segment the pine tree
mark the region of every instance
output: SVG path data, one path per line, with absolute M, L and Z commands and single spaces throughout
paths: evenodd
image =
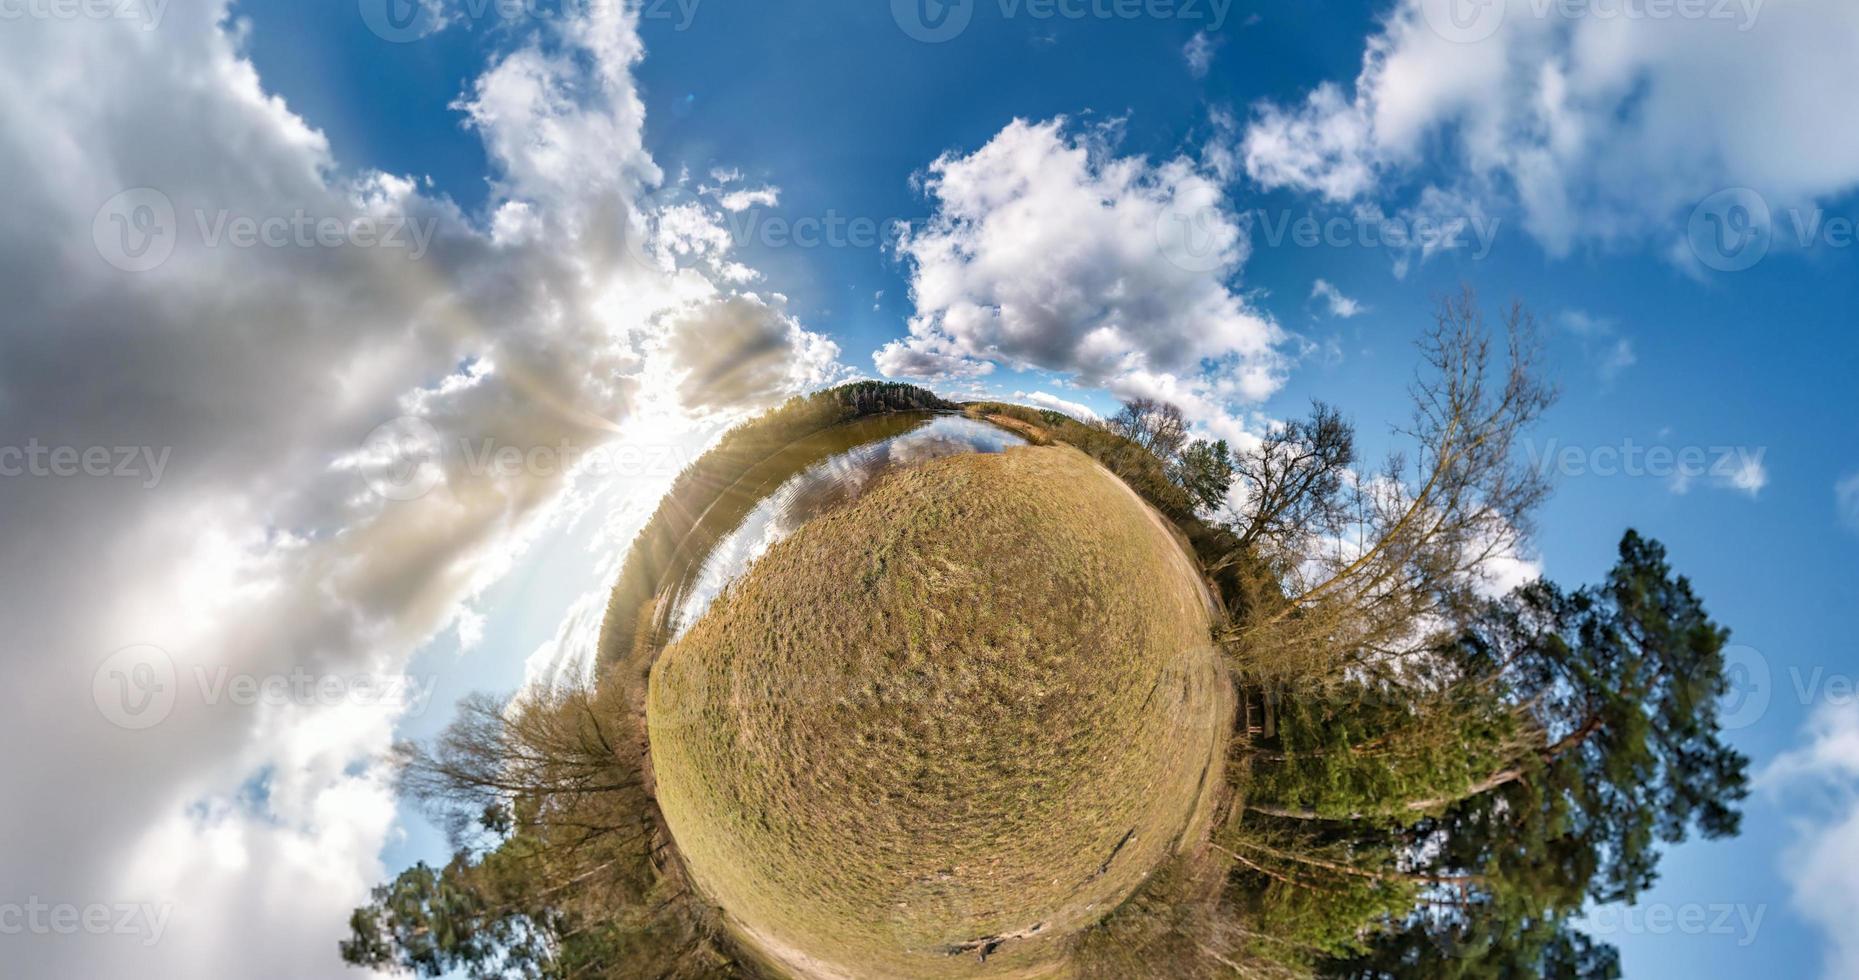
M 1718 738 L 1717 703 L 1728 691 L 1721 654 L 1729 633 L 1711 620 L 1685 578 L 1673 574 L 1662 547 L 1630 530 L 1621 542 L 1619 561 L 1603 584 L 1571 593 L 1539 581 L 1494 604 L 1458 639 L 1409 671 L 1404 683 L 1417 695 L 1408 705 L 1382 699 L 1288 702 L 1276 744 L 1257 750 L 1258 794 L 1247 802 L 1248 820 L 1228 845 L 1242 865 L 1272 880 L 1261 889 L 1260 922 L 1295 922 L 1287 937 L 1304 946 L 1340 951 L 1324 970 L 1350 976 L 1615 976 L 1618 966 L 1610 950 L 1574 933 L 1567 924 L 1586 904 L 1631 901 L 1654 882 L 1661 846 L 1684 840 L 1693 829 L 1709 838 L 1737 832 L 1747 761 Z M 1411 901 L 1351 923 L 1341 911 L 1367 910 L 1369 896 L 1398 895 L 1397 885 Z

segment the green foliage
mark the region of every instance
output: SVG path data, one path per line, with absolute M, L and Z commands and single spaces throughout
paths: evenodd
M 668 841 L 655 803 L 642 780 L 643 732 L 627 722 L 625 685 L 613 685 L 596 694 L 578 691 L 528 696 L 512 706 L 480 694 L 461 703 L 459 716 L 431 747 L 405 746 L 404 790 L 449 828 L 456 854 L 441 870 L 420 863 L 375 889 L 370 904 L 355 911 L 340 955 L 351 965 L 436 977 L 458 975 L 474 978 L 723 978 L 749 975 L 725 953 L 707 909 L 689 893 L 676 867 L 663 860 Z
M 1314 692 L 1296 692 L 1277 696 L 1276 740 L 1254 752 L 1249 803 L 1343 819 L 1387 820 L 1405 824 L 1415 818 L 1415 801 L 1452 801 L 1508 763 L 1527 739 L 1524 720 L 1514 709 L 1475 685 L 1454 685 L 1439 692 L 1428 692 L 1426 684 L 1372 684 L 1355 681 Z
M 1004 416 L 1043 429 L 1046 438 L 1066 443 L 1086 453 L 1119 477 L 1153 506 L 1179 524 L 1197 523 L 1194 498 L 1170 477 L 1169 464 L 1165 459 L 1107 424 L 1082 422 L 1060 413 L 1005 402 L 968 402 L 964 407 L 972 414 Z
M 1023 431 L 1033 443 L 1064 442 L 1090 455 L 1163 514 L 1187 537 L 1234 620 L 1223 641 L 1256 645 L 1249 657 L 1299 662 L 1263 695 L 1276 709 L 1268 734 L 1233 738 L 1230 812 L 1205 848 L 1161 867 L 1122 905 L 1075 937 L 1069 966 L 1077 976 L 1611 977 L 1621 975 L 1616 951 L 1577 932 L 1570 921 L 1592 904 L 1633 900 L 1653 883 L 1665 844 L 1737 833 L 1747 761 L 1719 739 L 1726 637 L 1658 544 L 1629 531 L 1606 581 L 1571 593 L 1541 581 L 1489 603 L 1466 589 L 1464 547 L 1496 521 L 1518 528 L 1541 488 L 1512 480 L 1507 446 L 1548 397 L 1517 366 L 1495 398 L 1480 386 L 1486 341 L 1466 323 L 1444 321 L 1431 355 L 1446 381 L 1421 389 L 1424 490 L 1378 499 L 1358 491 L 1398 479 L 1398 457 L 1373 481 L 1356 480 L 1352 427 L 1322 404 L 1237 458 L 1225 443 L 1189 440 L 1179 412 L 1162 403 L 1134 402 L 1109 423 L 1085 423 L 1050 410 L 988 402 L 960 406 Z M 607 723 L 639 716 L 644 663 L 640 672 L 612 671 L 598 697 L 510 715 L 479 706 L 410 769 L 415 796 L 448 801 L 450 825 L 478 836 L 441 870 L 419 864 L 378 889 L 341 947 L 346 962 L 435 976 L 746 976 L 682 881 L 657 804 L 643 789 L 644 733 Z M 653 592 L 701 515 L 758 464 L 794 441 L 867 414 L 956 408 L 928 391 L 867 381 L 797 399 L 731 432 L 684 474 L 630 551 L 602 635 L 603 665 L 632 654 Z M 1302 547 L 1354 533 L 1371 542 L 1365 555 L 1326 556 L 1325 578 L 1297 581 L 1311 559 Z M 953 616 L 929 591 L 897 606 L 896 629 L 920 632 L 927 617 Z M 1252 512 L 1209 520 L 1239 480 Z
M 1603 584 L 1571 593 L 1538 581 L 1493 604 L 1462 636 L 1423 663 L 1402 665 L 1400 687 L 1417 695 L 1409 705 L 1385 699 L 1292 699 L 1283 704 L 1276 742 L 1257 749 L 1246 830 L 1230 842 L 1236 853 L 1276 873 L 1260 872 L 1257 922 L 1298 948 L 1324 949 L 1323 971 L 1345 976 L 1618 976 L 1614 951 L 1574 933 L 1568 922 L 1588 904 L 1633 900 L 1655 880 L 1661 845 L 1683 841 L 1693 828 L 1709 838 L 1736 833 L 1747 760 L 1719 741 L 1716 705 L 1728 689 L 1721 655 L 1728 633 L 1711 621 L 1685 579 L 1673 575 L 1662 547 L 1629 530 L 1620 545 L 1620 560 Z M 1360 879 L 1356 889 L 1309 886 L 1297 872 L 1305 866 L 1348 868 L 1334 873 Z M 1418 887 L 1411 903 L 1360 918 L 1392 880 Z
M 1202 516 L 1202 503 L 1171 475 L 1170 465 L 1152 452 L 1104 424 L 1082 422 L 1057 412 L 1000 402 L 970 402 L 963 406 L 970 414 L 1005 417 L 1040 428 L 1043 438 L 1072 445 L 1098 461 L 1171 521 L 1187 539 L 1208 580 L 1228 609 L 1236 612 L 1247 607 L 1247 587 L 1254 581 L 1247 548 L 1230 527 Z
M 551 900 L 530 859 L 533 842 L 514 837 L 486 855 L 460 853 L 440 871 L 422 863 L 404 871 L 393 881 L 376 887 L 371 904 L 351 914 L 351 938 L 339 944 L 343 961 L 354 966 L 409 972 L 422 977 L 463 976 L 478 980 L 501 980 L 508 977 L 555 978 L 586 977 L 708 979 L 747 975 L 711 945 L 699 922 L 662 884 L 633 904 L 617 905 L 597 919 L 588 919 Z
M 1123 403 L 1117 414 L 1107 421 L 1106 427 L 1167 463 L 1173 461 L 1188 438 L 1188 425 L 1183 412 L 1176 405 L 1148 398 L 1136 398 Z
M 1221 838 L 1238 865 L 1228 885 L 1228 900 L 1249 930 L 1240 949 L 1250 957 L 1307 972 L 1330 959 L 1362 953 L 1379 923 L 1412 910 L 1425 884 L 1401 872 L 1396 851 L 1387 837 L 1335 827 L 1284 826 L 1237 828 Z
M 1333 960 L 1323 965 L 1322 975 L 1360 980 L 1396 980 L 1409 977 L 1442 978 L 1446 980 L 1531 980 L 1548 976 L 1562 980 L 1618 980 L 1621 974 L 1617 949 L 1571 928 L 1562 916 L 1530 916 L 1525 909 L 1487 904 L 1464 912 L 1456 929 L 1435 928 L 1438 913 L 1427 908 L 1412 914 L 1405 928 L 1379 934 L 1362 954 Z
M 375 887 L 372 904 L 355 911 L 351 918 L 352 938 L 341 943 L 343 961 L 356 966 L 402 969 L 433 978 L 457 971 L 475 979 L 511 975 L 547 975 L 550 958 L 547 938 L 560 925 L 556 913 L 522 901 L 522 883 L 508 875 L 509 862 L 496 851 L 480 864 L 462 852 L 439 871 L 422 862 L 402 872 L 394 881 Z
M 1210 511 L 1219 509 L 1224 504 L 1235 477 L 1234 463 L 1226 441 L 1193 440 L 1182 448 L 1169 470 L 1171 480 L 1183 489 L 1202 508 Z

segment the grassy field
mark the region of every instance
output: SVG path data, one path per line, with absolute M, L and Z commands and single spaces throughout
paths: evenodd
M 1207 604 L 1192 565 L 1155 515 L 1123 484 L 1078 450 L 1056 446 L 953 457 L 894 474 L 858 502 L 814 521 L 769 551 L 652 670 L 649 710 L 651 755 L 659 802 L 691 876 L 750 946 L 794 975 L 876 977 L 1056 974 L 1076 932 L 1100 919 L 1202 829 L 1224 749 L 1230 693 L 1210 646 Z

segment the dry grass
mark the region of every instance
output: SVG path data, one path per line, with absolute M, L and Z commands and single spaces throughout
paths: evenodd
M 769 551 L 653 669 L 650 702 L 652 756 L 660 803 L 693 878 L 763 953 L 801 975 L 900 976 L 1035 975 L 1056 970 L 1073 937 L 1109 912 L 1176 851 L 1189 824 L 1204 821 L 1224 750 L 1228 690 L 1210 646 L 1208 613 L 1192 567 L 1134 494 L 1082 453 L 1059 446 L 949 458 L 895 474 L 857 503 L 814 521 Z

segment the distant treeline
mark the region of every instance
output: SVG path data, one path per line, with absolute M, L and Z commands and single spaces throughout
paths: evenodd
M 1239 539 L 1225 525 L 1205 519 L 1208 512 L 1181 483 L 1179 469 L 1171 473 L 1170 463 L 1105 422 L 1085 422 L 1057 411 L 1006 402 L 968 402 L 963 406 L 970 414 L 1003 416 L 1042 430 L 1044 439 L 1066 443 L 1090 455 L 1171 520 L 1185 536 L 1229 609 L 1241 601 L 1237 567 L 1230 558 L 1240 547 Z
M 1342 977 L 1387 980 L 1452 976 L 1619 978 L 1618 951 L 1578 929 L 1585 909 L 1638 899 L 1654 882 L 1665 845 L 1737 833 L 1748 761 L 1719 738 L 1728 634 L 1655 542 L 1628 530 L 1606 579 L 1572 591 L 1539 580 L 1496 599 L 1487 593 L 1494 561 L 1528 553 L 1531 518 L 1549 486 L 1515 449 L 1554 397 L 1537 375 L 1534 321 L 1515 305 L 1495 338 L 1470 292 L 1444 301 L 1422 343 L 1408 453 L 1376 464 L 1358 455 L 1353 424 L 1324 403 L 1238 447 L 1194 437 L 1177 406 L 1135 398 L 1104 423 L 997 401 L 955 405 L 919 387 L 864 382 L 796 399 L 730 433 L 681 477 L 630 550 L 603 627 L 601 683 L 592 691 L 535 694 L 515 711 L 489 700 L 473 706 L 432 747 L 409 747 L 403 785 L 413 799 L 446 812 L 461 857 L 444 869 L 410 868 L 355 914 L 347 962 L 437 975 L 701 979 L 760 975 L 687 880 L 651 791 L 643 708 L 645 616 L 703 516 L 782 448 L 837 425 L 888 412 L 962 410 L 1024 433 L 1032 443 L 1064 442 L 1097 459 L 1180 528 L 1227 605 L 1212 633 L 1248 711 L 1232 735 L 1214 830 L 1073 942 L 1067 973 L 1086 978 Z
M 862 418 L 889 413 L 956 410 L 961 407 L 921 387 L 902 383 L 861 381 L 793 398 L 776 408 L 727 432 L 717 445 L 682 472 L 630 548 L 604 618 L 600 643 L 600 663 L 603 668 L 627 660 L 647 624 L 641 620 L 652 612 L 652 601 L 665 583 L 683 544 L 709 509 L 735 484 L 755 467 L 797 440 L 828 428 Z
M 356 910 L 340 950 L 345 963 L 430 977 L 462 975 L 473 980 L 510 977 L 723 980 L 764 975 L 723 932 L 719 918 L 690 887 L 651 788 L 643 704 L 651 651 L 633 649 L 686 539 L 729 488 L 795 441 L 841 424 L 893 412 L 950 411 L 959 407 L 926 390 L 905 384 L 861 382 L 799 397 L 732 430 L 679 477 L 630 550 L 608 609 L 601 641 L 601 679 L 594 689 L 530 690 L 513 703 L 480 694 L 461 703 L 459 718 L 433 743 L 402 746 L 402 790 L 446 828 L 456 856 L 441 868 L 420 863 L 375 889 L 370 904 Z

